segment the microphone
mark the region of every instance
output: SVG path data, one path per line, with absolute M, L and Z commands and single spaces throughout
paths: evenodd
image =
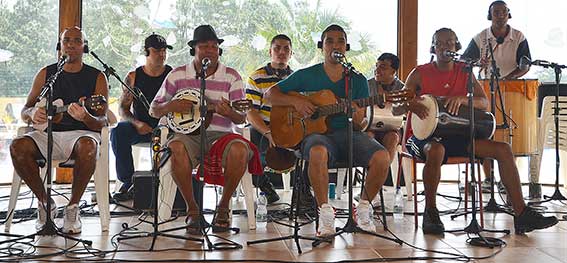
M 519 66 L 517 66 L 521 69 L 526 69 L 531 65 L 546 67 L 548 67 L 552 66 L 553 63 L 550 62 L 545 60 L 537 60 L 531 61 L 529 57 L 525 56 L 524 56 L 520 58 Z
M 68 55 L 66 54 L 62 54 L 62 55 L 57 63 L 57 64 L 58 67 L 62 67 L 64 64 L 68 62 Z
M 454 58 L 459 56 L 461 55 L 453 51 L 447 50 L 446 49 L 443 53 L 444 56 Z
M 527 56 L 522 56 L 519 63 L 518 68 L 523 71 L 526 70 L 528 70 L 532 62 L 530 60 Z
M 530 63 L 532 65 L 533 65 L 545 67 L 548 67 L 552 65 L 552 63 L 548 61 L 544 60 L 535 60 Z
M 335 60 L 339 61 L 345 58 L 345 55 L 339 52 L 340 51 L 333 50 L 335 51 L 332 51 L 331 55 Z
M 206 58 L 203 58 L 201 62 L 202 63 L 202 67 L 205 71 L 207 69 L 211 62 L 211 61 L 208 57 L 204 57 Z

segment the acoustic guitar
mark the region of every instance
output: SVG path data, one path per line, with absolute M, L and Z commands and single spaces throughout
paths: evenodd
M 102 95 L 97 94 L 86 98 L 78 103 L 83 106 L 92 113 L 93 112 L 98 111 L 104 108 L 107 103 L 106 98 Z M 55 108 L 53 123 L 59 123 L 63 117 L 63 113 L 67 112 L 68 108 L 70 104 L 64 105 L 62 98 L 52 101 L 52 104 Z M 39 102 L 36 103 L 33 110 L 32 115 L 40 108 L 46 108 L 47 104 L 46 98 L 42 98 Z M 47 128 L 48 122 L 42 123 L 35 123 L 32 125 L 35 130 L 39 130 L 43 131 Z
M 272 106 L 270 117 L 270 127 L 272 136 L 276 145 L 285 148 L 294 148 L 307 136 L 314 133 L 324 134 L 328 131 L 327 116 L 345 112 L 347 102 L 343 99 L 338 99 L 332 91 L 328 90 L 322 90 L 308 96 L 302 95 L 296 92 L 290 92 L 288 95 L 306 98 L 317 107 L 315 111 L 310 117 L 305 117 L 298 113 L 293 106 Z M 416 95 L 407 89 L 398 91 L 381 94 L 362 99 L 354 100 L 360 107 L 366 107 L 372 105 L 382 105 L 386 102 L 397 103 L 401 103 L 413 99 Z
M 202 123 L 200 112 L 200 94 L 198 90 L 192 89 L 187 89 L 177 92 L 172 99 L 182 99 L 191 101 L 193 105 L 189 112 L 185 113 L 168 113 L 166 116 L 167 123 L 169 128 L 176 132 L 184 134 L 195 135 L 200 134 L 200 127 Z M 238 100 L 231 103 L 230 107 L 237 111 L 243 112 L 252 108 L 252 100 Z M 207 115 L 205 119 L 205 129 L 209 126 L 215 106 L 214 104 L 207 104 Z

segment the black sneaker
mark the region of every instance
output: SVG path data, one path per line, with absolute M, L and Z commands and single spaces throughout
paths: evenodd
M 536 211 L 531 207 L 527 206 L 524 210 L 519 216 L 515 216 L 514 218 L 515 234 L 523 234 L 535 230 L 540 229 L 544 229 L 552 226 L 558 223 L 558 219 L 554 216 L 545 217 L 540 213 Z
M 267 181 L 267 183 L 262 184 L 264 185 L 259 186 L 260 190 L 266 194 L 266 197 L 268 204 L 271 204 L 280 200 L 280 198 L 276 191 L 275 190 L 273 185 L 271 182 Z
M 422 229 L 424 234 L 433 234 L 438 235 L 443 234 L 445 230 L 444 225 L 439 216 L 439 211 L 435 208 L 426 208 L 423 217 Z
M 127 200 L 132 200 L 134 196 L 134 189 L 133 185 L 132 185 L 127 188 L 126 185 L 123 185 L 119 190 L 118 192 L 114 193 L 114 195 L 112 197 L 115 201 L 120 202 L 129 201 Z

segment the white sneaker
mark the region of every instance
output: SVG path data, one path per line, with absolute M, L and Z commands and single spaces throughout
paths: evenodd
M 361 200 L 356 208 L 356 221 L 358 226 L 363 230 L 369 232 L 376 232 L 376 228 L 373 221 L 373 209 L 368 200 Z
M 81 233 L 81 229 L 82 225 L 79 214 L 80 210 L 77 204 L 72 204 L 74 205 L 69 205 L 65 207 L 64 216 L 64 221 L 63 232 L 69 234 L 76 234 Z
M 331 235 L 335 233 L 336 232 L 335 227 L 335 215 L 334 210 L 332 206 L 326 203 L 321 205 L 319 209 L 319 225 L 317 231 L 317 235 L 322 237 Z
M 35 227 L 37 231 L 39 231 L 43 228 L 46 223 L 47 218 L 46 207 L 47 204 L 44 204 L 40 202 L 38 202 L 38 217 L 36 221 Z M 52 201 L 51 202 L 51 208 L 50 206 L 51 211 L 50 216 L 51 214 L 51 219 L 54 223 L 54 220 L 57 214 L 57 208 L 56 204 Z

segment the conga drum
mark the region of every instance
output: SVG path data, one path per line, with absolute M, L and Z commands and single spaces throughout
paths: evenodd
M 433 137 L 442 138 L 460 136 L 470 137 L 470 109 L 464 105 L 460 107 L 457 115 L 450 114 L 444 106 L 446 99 L 445 97 L 436 97 L 428 94 L 422 96 L 420 103 L 427 107 L 428 115 L 425 119 L 420 119 L 416 114 L 412 114 L 411 119 L 411 126 L 415 137 L 420 140 L 428 139 Z M 495 128 L 495 122 L 494 117 L 490 112 L 486 112 L 475 108 L 474 113 L 475 139 L 486 139 L 493 136 Z
M 510 143 L 515 156 L 528 156 L 536 153 L 537 149 L 537 90 L 539 83 L 537 79 L 519 79 L 517 80 L 500 80 L 499 82 L 502 95 L 502 100 L 504 104 L 504 112 L 511 118 L 507 121 L 512 128 L 504 129 L 497 129 L 494 136 L 494 140 L 504 142 Z M 499 125 L 503 123 L 501 105 L 498 97 L 496 97 L 496 106 L 495 113 L 496 121 Z M 480 80 L 489 101 L 491 100 L 490 87 L 490 79 Z M 510 134 L 512 136 L 510 141 Z

